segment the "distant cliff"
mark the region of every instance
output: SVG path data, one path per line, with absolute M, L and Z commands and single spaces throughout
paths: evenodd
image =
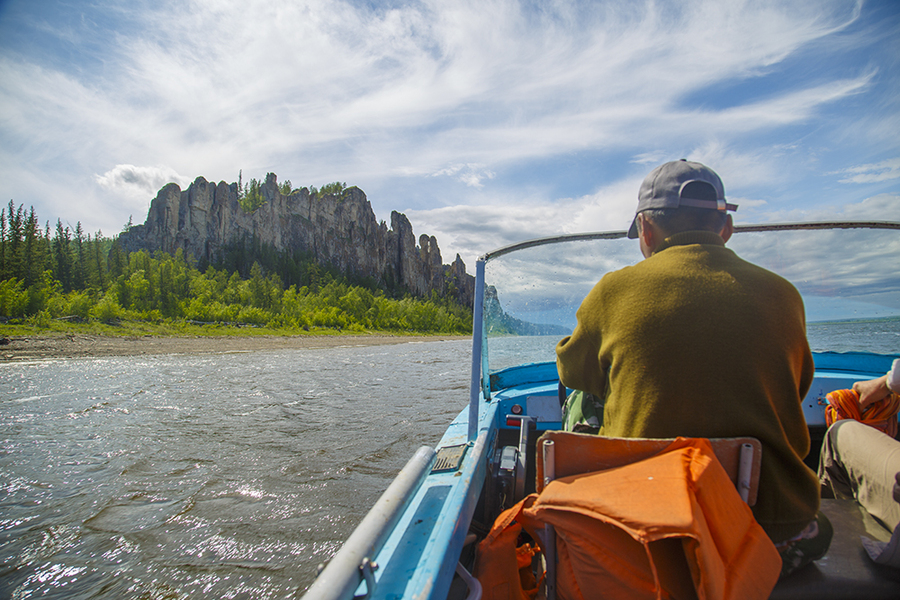
M 485 287 L 484 310 L 484 319 L 487 335 L 507 335 L 540 336 L 552 335 L 561 337 L 572 333 L 570 328 L 554 324 L 547 324 L 533 323 L 513 317 L 504 311 L 500 302 L 496 288 L 490 285 Z
M 122 248 L 130 252 L 139 250 L 173 252 L 181 249 L 188 255 L 213 262 L 226 245 L 255 237 L 279 250 L 305 251 L 320 262 L 330 264 L 345 273 L 372 278 L 382 283 L 398 283 L 413 295 L 425 297 L 436 291 L 441 295 L 451 294 L 466 306 L 473 306 L 474 278 L 466 273 L 465 265 L 458 254 L 451 265 L 443 265 L 439 247 L 434 236 L 420 235 L 417 246 L 411 225 L 405 215 L 392 211 L 390 230 L 384 222 L 378 223 L 370 204 L 362 190 L 353 186 L 339 194 L 312 195 L 305 187 L 284 196 L 279 189 L 275 174 L 269 173 L 259 189 L 266 203 L 252 213 L 245 213 L 239 204 L 237 183 L 212 184 L 200 176 L 184 192 L 174 182 L 162 188 L 153 200 L 145 223 L 132 227 L 118 236 Z

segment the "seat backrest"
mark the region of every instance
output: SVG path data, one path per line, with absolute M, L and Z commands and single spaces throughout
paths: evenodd
M 671 444 L 675 439 L 613 438 L 594 435 L 559 431 L 547 431 L 539 438 L 536 455 L 536 488 L 539 493 L 546 486 L 543 448 L 546 442 L 552 442 L 554 460 L 553 479 L 614 468 L 642 460 L 658 453 Z M 748 486 L 745 499 L 750 506 L 756 505 L 762 449 L 760 441 L 751 437 L 735 438 L 714 438 L 708 439 L 717 458 L 740 493 L 742 474 Z M 744 471 L 740 470 L 744 454 Z

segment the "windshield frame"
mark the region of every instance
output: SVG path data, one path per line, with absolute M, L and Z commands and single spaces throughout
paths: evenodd
M 487 400 L 491 399 L 490 375 L 498 369 L 491 369 L 489 362 L 490 354 L 488 328 L 485 321 L 490 317 L 485 309 L 486 295 L 489 294 L 490 282 L 485 280 L 486 266 L 493 261 L 516 252 L 552 244 L 567 242 L 602 240 L 616 240 L 628 238 L 626 231 L 612 231 L 561 235 L 529 240 L 502 247 L 484 254 L 476 262 L 476 283 L 473 328 L 472 383 L 471 396 L 474 400 L 470 408 L 470 433 L 473 432 L 473 421 L 477 421 L 477 410 L 478 396 Z M 900 222 L 882 221 L 834 221 L 830 222 L 786 223 L 743 225 L 735 225 L 735 234 L 757 232 L 857 229 L 888 230 L 900 230 Z

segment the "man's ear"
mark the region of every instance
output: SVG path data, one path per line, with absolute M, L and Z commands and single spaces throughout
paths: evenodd
M 658 243 L 663 238 L 660 238 L 661 232 L 653 225 L 652 221 L 643 214 L 639 213 L 637 216 L 638 221 L 640 249 L 642 254 L 645 258 L 649 258 L 653 253 Z
M 650 221 L 642 212 L 637 215 L 638 224 L 639 238 L 646 246 L 651 248 L 654 247 L 655 235 L 655 230 Z
M 726 243 L 730 238 L 734 231 L 734 226 L 733 222 L 732 215 L 728 214 L 726 220 L 725 224 L 720 235 Z

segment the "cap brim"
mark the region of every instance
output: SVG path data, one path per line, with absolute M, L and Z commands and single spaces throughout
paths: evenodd
M 634 239 L 638 238 L 637 214 L 635 215 L 627 234 L 627 238 Z

